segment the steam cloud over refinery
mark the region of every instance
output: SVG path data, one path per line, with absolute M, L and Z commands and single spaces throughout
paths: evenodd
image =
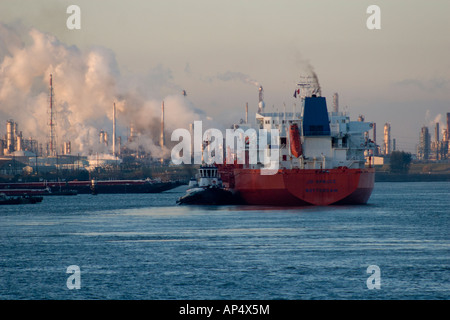
M 161 148 L 160 137 L 161 102 L 165 105 L 165 121 L 164 128 L 168 133 L 177 128 L 186 128 L 195 120 L 202 120 L 206 117 L 202 111 L 196 109 L 179 87 L 170 83 L 162 70 L 149 77 L 126 78 L 121 76 L 113 51 L 98 46 L 85 52 L 74 46 L 67 46 L 52 35 L 41 32 L 36 29 L 30 29 L 25 37 L 21 32 L 7 25 L 0 24 L 0 114 L 2 119 L 13 119 L 15 124 L 19 124 L 23 131 L 17 133 L 24 140 L 37 141 L 41 146 L 42 155 L 48 155 L 49 131 L 53 127 L 57 154 L 65 154 L 69 149 L 72 154 L 92 155 L 99 154 L 113 154 L 113 144 L 118 154 L 125 146 L 131 150 L 141 150 L 154 158 L 167 157 L 170 153 L 167 148 Z M 115 107 L 115 132 L 117 139 L 113 142 L 113 111 Z M 48 85 L 52 76 L 52 86 Z M 52 103 L 52 111 L 48 108 Z M 3 123 L 2 133 L 5 127 Z

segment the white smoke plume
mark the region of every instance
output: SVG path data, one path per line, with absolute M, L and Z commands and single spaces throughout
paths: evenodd
M 439 127 L 441 131 L 440 133 L 440 135 L 445 128 L 446 128 L 446 124 L 444 122 L 444 118 L 442 114 L 438 114 L 433 118 L 429 109 L 427 109 L 425 115 L 425 125 L 431 129 L 434 129 L 436 125 L 436 123 L 439 123 Z
M 181 95 L 181 88 L 173 83 L 170 70 L 159 65 L 144 76 L 122 77 L 119 71 L 114 53 L 109 49 L 98 47 L 83 52 L 75 46 L 69 46 L 61 42 L 54 36 L 35 29 L 28 30 L 26 35 L 22 31 L 0 23 L 0 116 L 2 120 L 0 124 L 0 132 L 4 134 L 7 119 L 12 119 L 17 123 L 25 138 L 31 137 L 46 145 L 48 134 L 49 78 L 52 73 L 56 116 L 56 129 L 58 146 L 67 141 L 71 141 L 72 153 L 91 154 L 98 152 L 109 152 L 99 145 L 99 130 L 106 130 L 110 138 L 109 148 L 111 148 L 113 103 L 116 102 L 116 111 L 117 135 L 122 135 L 122 145 L 125 141 L 131 124 L 139 135 L 139 144 L 156 157 L 162 156 L 159 145 L 161 108 L 162 99 L 165 104 L 165 122 L 166 140 L 170 141 L 170 133 L 177 128 L 186 128 L 195 120 L 201 120 L 206 117 L 203 112 L 195 108 L 187 98 Z
M 314 89 L 314 93 L 318 94 L 320 97 L 321 93 L 321 88 L 318 77 L 312 65 L 307 59 L 303 58 L 301 54 L 298 51 L 295 56 L 296 64 L 300 70 L 300 79 L 304 78 L 308 78 L 307 82 L 310 82 Z
M 260 85 L 256 80 L 254 80 L 249 76 L 240 72 L 236 72 L 228 71 L 229 72 L 222 73 L 217 75 L 216 78 L 223 81 L 230 81 L 235 80 L 240 81 L 244 83 L 253 85 L 257 87 L 261 86 Z

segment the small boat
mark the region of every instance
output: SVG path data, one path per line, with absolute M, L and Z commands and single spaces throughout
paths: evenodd
M 42 202 L 43 198 L 43 196 L 31 196 L 25 195 L 20 198 L 22 204 L 33 204 L 37 203 Z
M 69 196 L 76 195 L 78 194 L 77 190 L 67 189 L 62 189 L 60 186 L 59 190 L 57 189 L 53 189 L 53 190 L 48 187 L 46 189 L 47 192 L 46 192 L 41 195 L 46 196 Z
M 213 165 L 202 165 L 200 168 L 196 178 L 192 178 L 189 183 L 189 188 L 184 196 L 180 197 L 177 201 L 177 204 L 192 205 L 226 205 L 239 203 L 237 196 L 223 186 L 218 170 L 217 166 Z
M 46 193 L 42 195 L 49 196 L 71 196 L 76 195 L 79 193 L 75 190 L 63 190 L 59 191 L 51 191 L 47 193 Z
M 3 189 L 0 189 L 0 194 L 4 194 L 4 195 L 13 197 L 28 196 L 41 196 L 46 195 L 50 191 L 46 188 L 24 189 L 18 188 L 16 189 L 7 188 Z
M 32 204 L 40 202 L 43 200 L 43 196 L 32 196 L 26 195 L 15 197 L 11 196 L 7 196 L 7 195 L 3 193 L 1 194 L 0 195 L 0 205 L 21 204 Z

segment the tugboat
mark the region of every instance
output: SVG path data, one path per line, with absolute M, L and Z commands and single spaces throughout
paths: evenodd
M 180 197 L 177 201 L 177 204 L 192 205 L 226 205 L 239 203 L 237 196 L 229 190 L 224 187 L 216 165 L 202 165 L 200 168 L 196 178 L 191 178 L 189 184 L 189 188 L 184 196 Z

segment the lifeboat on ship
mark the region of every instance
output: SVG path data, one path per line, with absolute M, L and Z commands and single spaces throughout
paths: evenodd
M 289 131 L 290 139 L 290 147 L 292 155 L 293 155 L 297 158 L 301 156 L 303 154 L 301 141 L 300 140 L 300 134 L 298 126 L 296 123 L 290 125 Z

